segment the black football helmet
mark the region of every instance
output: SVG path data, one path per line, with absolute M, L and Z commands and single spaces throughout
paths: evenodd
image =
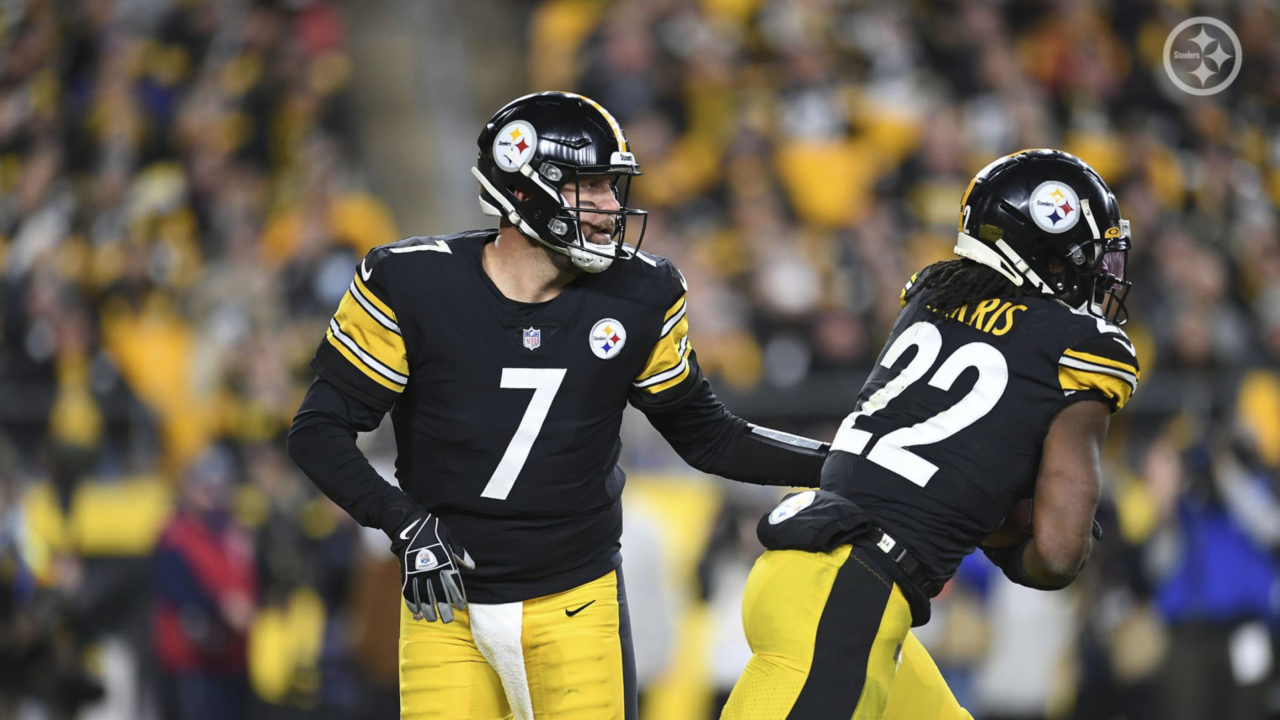
M 641 173 L 620 125 L 609 112 L 588 97 L 564 92 L 541 92 L 520 97 L 500 109 L 486 124 L 478 139 L 478 160 L 472 171 L 480 186 L 480 202 L 483 213 L 505 218 L 523 234 L 568 257 L 578 269 L 593 273 L 605 270 L 616 257 L 629 257 L 632 253 L 620 252 L 628 218 L 639 217 L 643 223 L 635 244 L 638 248 L 648 221 L 646 211 L 625 207 L 631 178 Z M 616 211 L 581 207 L 577 197 L 566 198 L 561 192 L 567 183 L 577 184 L 585 176 L 607 176 L 620 208 Z M 587 242 L 578 223 L 583 212 L 614 216 L 613 243 L 604 245 Z
M 1095 170 L 1072 154 L 1052 149 L 1032 149 L 1014 153 L 992 162 L 974 177 L 962 200 L 956 254 L 994 268 L 1018 286 L 1025 286 L 1120 325 L 1128 319 L 1124 303 L 1131 283 L 1125 279 L 1125 265 L 1130 244 L 1129 221 L 1121 218 L 1115 196 Z

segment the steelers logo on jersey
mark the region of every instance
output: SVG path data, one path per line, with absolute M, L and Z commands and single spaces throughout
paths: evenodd
M 589 338 L 591 349 L 596 356 L 602 359 L 611 359 L 619 354 L 626 341 L 626 330 L 618 320 L 610 318 L 605 318 L 600 320 L 592 327 Z
M 787 497 L 778 504 L 768 515 L 768 524 L 776 525 L 794 516 L 799 512 L 812 504 L 816 497 L 816 492 L 812 490 L 807 490 Z
M 1038 185 L 1031 195 L 1029 211 L 1037 226 L 1049 233 L 1062 233 L 1074 227 L 1080 219 L 1080 202 L 1077 194 L 1070 186 L 1058 181 L 1047 181 Z
M 531 124 L 521 119 L 507 124 L 497 135 L 494 140 L 492 155 L 498 166 L 507 171 L 516 171 L 531 159 L 536 149 L 537 141 L 537 133 Z

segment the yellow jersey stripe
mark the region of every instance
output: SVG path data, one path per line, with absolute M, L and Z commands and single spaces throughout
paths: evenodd
M 636 387 L 652 394 L 658 394 L 681 383 L 689 376 L 691 369 L 688 359 L 691 347 L 686 336 L 681 345 L 681 362 L 675 367 L 653 376 L 642 382 L 635 383 Z
M 404 391 L 404 385 L 393 381 L 383 376 L 366 364 L 354 353 L 338 339 L 331 330 L 326 333 L 326 340 L 351 364 L 372 380 L 392 391 L 398 393 Z
M 624 152 L 628 151 L 626 140 L 620 125 L 614 117 L 602 106 L 592 99 L 582 95 L 574 93 L 566 92 L 565 95 L 578 98 L 586 102 L 599 111 L 613 131 L 617 142 L 619 151 Z
M 669 335 L 676 325 L 686 318 L 687 306 L 682 302 L 679 303 L 677 312 L 673 315 L 669 315 L 666 319 L 660 333 L 660 339 Z
M 341 300 L 333 318 L 335 327 L 381 365 L 401 376 L 408 375 L 408 366 L 405 344 L 397 328 L 393 330 L 387 327 L 358 302 L 355 295 L 349 292 Z
M 685 309 L 687 294 L 682 294 L 676 301 L 664 314 L 664 324 L 674 316 Z M 664 327 L 664 335 L 665 333 L 665 325 Z
M 683 360 L 687 346 L 688 322 L 687 316 L 681 318 L 670 331 L 656 342 L 644 367 L 633 381 L 638 385 L 662 373 L 667 372 L 680 365 Z
M 393 322 L 399 323 L 393 310 L 367 288 L 361 279 L 358 272 L 356 276 L 353 280 L 353 283 L 364 298 Z
M 1128 373 L 1140 378 L 1140 372 L 1134 365 L 1102 356 L 1070 349 L 1064 350 L 1064 355 L 1070 357 L 1080 360 L 1117 369 Z
M 373 302 L 353 281 L 349 287 L 348 292 L 351 297 L 374 319 L 384 327 L 398 335 L 400 334 L 400 329 L 397 323 L 378 308 Z
M 1095 390 L 1101 392 L 1107 397 L 1115 402 L 1117 412 L 1127 403 L 1132 395 L 1133 387 L 1123 379 L 1110 375 L 1059 365 L 1059 380 L 1063 391 Z
M 1122 370 L 1085 362 L 1069 358 L 1062 358 L 1059 363 L 1060 368 L 1065 367 L 1077 370 L 1115 377 L 1126 382 L 1135 390 L 1138 383 L 1136 376 Z
M 686 372 L 688 368 L 688 357 L 691 347 L 686 336 L 681 342 L 677 350 L 678 362 L 673 366 L 653 374 L 642 380 L 636 380 L 633 384 L 639 388 L 650 388 L 662 384 L 671 379 Z

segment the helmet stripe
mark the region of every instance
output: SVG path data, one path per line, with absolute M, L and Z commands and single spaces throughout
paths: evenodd
M 566 96 L 574 97 L 584 101 L 599 111 L 613 131 L 618 145 L 618 150 L 622 152 L 628 152 L 626 140 L 621 127 L 617 121 L 605 108 L 595 101 L 585 96 L 579 94 L 568 92 L 564 92 Z

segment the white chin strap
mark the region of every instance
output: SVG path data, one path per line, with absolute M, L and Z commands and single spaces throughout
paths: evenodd
M 959 232 L 953 252 L 957 255 L 995 269 L 1020 288 L 1025 282 L 1046 295 L 1055 295 L 1054 291 L 1038 275 L 1003 239 L 996 240 L 993 247 L 963 232 Z
M 583 248 L 588 242 L 581 236 L 581 228 L 577 230 L 578 246 L 557 244 L 549 242 L 539 235 L 520 215 L 514 206 L 504 195 L 499 192 L 477 168 L 473 167 L 470 171 L 490 197 L 500 203 L 501 207 L 495 206 L 483 194 L 478 197 L 482 213 L 489 216 L 504 217 L 523 234 L 537 241 L 550 250 L 569 257 L 574 266 L 584 272 L 594 274 L 606 270 L 612 263 L 616 255 L 616 244 L 592 246 L 596 249 L 590 251 Z M 524 173 L 544 187 L 550 187 L 540 182 L 536 174 Z M 527 164 L 521 169 L 528 168 Z

